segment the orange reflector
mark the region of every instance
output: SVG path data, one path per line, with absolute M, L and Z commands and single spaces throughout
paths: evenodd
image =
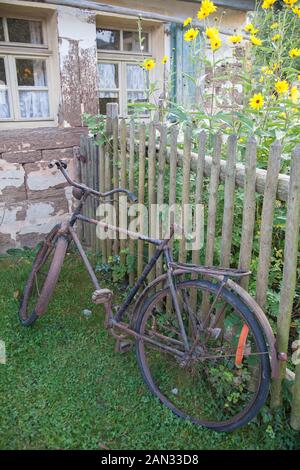
M 235 365 L 238 366 L 242 364 L 244 353 L 245 346 L 247 338 L 249 331 L 249 327 L 245 324 L 244 324 L 240 334 L 239 340 L 236 352 L 235 361 Z

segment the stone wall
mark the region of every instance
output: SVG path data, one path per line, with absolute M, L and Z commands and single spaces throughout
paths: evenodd
M 32 130 L 28 129 L 9 131 L 0 131 L 0 247 L 0 251 L 5 251 L 9 248 L 24 246 L 33 246 L 58 222 L 66 217 L 72 205 L 71 188 L 67 185 L 63 176 L 56 168 L 48 169 L 48 162 L 53 159 L 64 159 L 68 164 L 68 170 L 71 177 L 76 178 L 74 160 L 79 153 L 79 146 L 80 136 L 83 132 L 83 128 L 68 128 L 64 129 L 50 128 L 40 128 Z

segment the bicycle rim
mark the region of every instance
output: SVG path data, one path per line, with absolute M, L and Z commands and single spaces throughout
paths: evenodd
M 192 351 L 188 358 L 177 356 L 143 340 L 137 339 L 137 356 L 144 380 L 152 392 L 168 407 L 180 417 L 191 420 L 193 423 L 222 431 L 229 431 L 242 426 L 255 416 L 267 398 L 270 376 L 270 367 L 266 344 L 260 327 L 250 310 L 238 297 L 228 290 L 223 288 L 220 299 L 215 303 L 218 286 L 210 281 L 186 281 L 177 285 L 177 293 L 184 323 Z M 180 352 L 184 352 L 183 342 L 174 310 L 171 302 L 169 289 L 164 289 L 148 301 L 137 322 L 136 331 Z M 207 326 L 203 327 L 206 320 Z

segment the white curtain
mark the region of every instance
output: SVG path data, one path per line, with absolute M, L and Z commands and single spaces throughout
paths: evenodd
M 128 64 L 127 67 L 127 88 L 129 89 L 144 90 L 146 87 L 146 82 L 145 71 L 140 67 L 141 66 Z
M 9 118 L 10 116 L 8 99 L 8 95 L 6 90 L 0 90 L 0 118 Z
M 100 89 L 109 89 L 118 88 L 117 77 L 117 65 L 115 64 L 103 63 L 98 63 L 99 86 Z
M 26 119 L 31 118 L 44 118 L 49 117 L 49 108 L 48 91 L 19 91 L 19 100 L 21 117 Z
M 29 25 L 30 41 L 31 44 L 43 44 L 42 30 L 42 26 L 41 22 L 37 21 L 28 21 Z

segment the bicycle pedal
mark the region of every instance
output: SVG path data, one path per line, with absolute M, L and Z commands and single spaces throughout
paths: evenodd
M 110 302 L 113 294 L 111 290 L 105 288 L 103 289 L 95 290 L 92 295 L 92 299 L 93 303 L 98 304 L 104 304 Z
M 116 343 L 115 347 L 115 351 L 121 353 L 125 353 L 131 350 L 133 345 L 133 342 L 130 340 L 117 340 Z

